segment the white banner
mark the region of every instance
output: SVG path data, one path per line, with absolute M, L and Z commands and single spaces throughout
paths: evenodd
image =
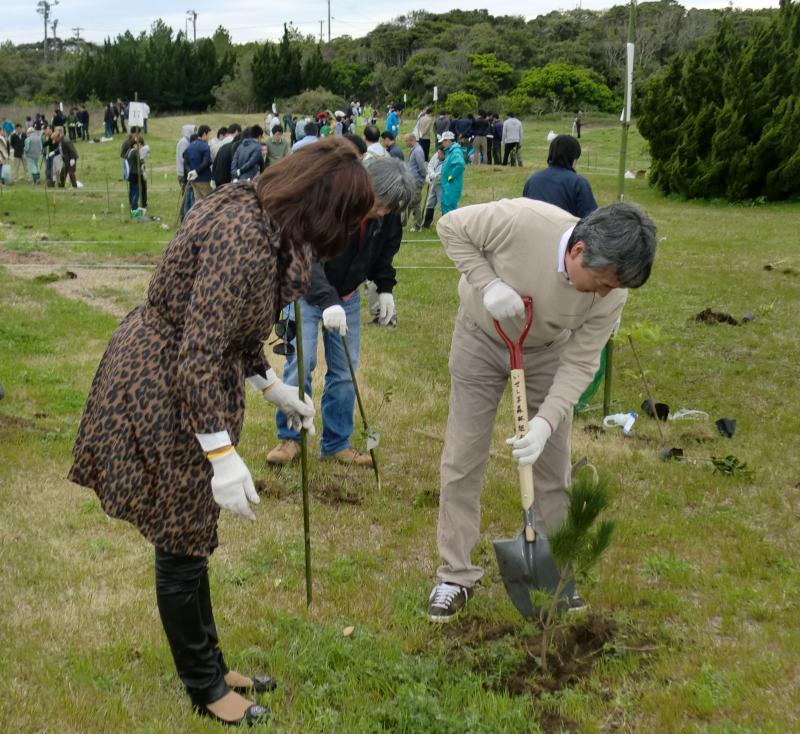
M 438 101 L 438 86 L 434 86 L 433 89 L 433 100 L 434 102 Z
M 625 122 L 629 124 L 631 119 L 632 99 L 633 71 L 634 59 L 634 43 L 627 43 L 626 85 L 625 108 Z
M 138 102 L 129 102 L 128 109 L 128 125 L 130 126 L 143 127 L 145 115 L 144 112 L 144 103 Z

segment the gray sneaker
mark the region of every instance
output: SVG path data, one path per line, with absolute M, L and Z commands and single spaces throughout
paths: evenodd
M 454 618 L 472 596 L 474 592 L 472 588 L 468 588 L 457 584 L 443 582 L 437 584 L 433 589 L 429 597 L 428 617 L 433 622 L 447 622 Z
M 584 612 L 588 610 L 588 604 L 578 593 L 574 593 L 569 600 L 569 606 L 567 610 L 567 614 L 576 614 Z

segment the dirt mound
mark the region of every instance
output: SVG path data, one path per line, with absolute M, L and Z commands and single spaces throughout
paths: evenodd
M 456 643 L 450 654 L 486 677 L 487 688 L 515 695 L 535 696 L 573 686 L 589 676 L 593 668 L 606 652 L 613 654 L 615 637 L 618 630 L 617 622 L 596 615 L 590 615 L 583 619 L 555 630 L 548 658 L 548 670 L 543 670 L 540 664 L 541 632 L 528 625 L 521 627 L 509 624 L 492 626 L 474 618 L 468 618 L 447 628 L 444 633 Z

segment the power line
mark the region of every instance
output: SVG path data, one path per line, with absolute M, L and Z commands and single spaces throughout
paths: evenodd
M 73 27 L 72 29 L 75 35 L 76 40 L 82 40 L 80 34 L 80 32 L 85 29 L 82 27 Z

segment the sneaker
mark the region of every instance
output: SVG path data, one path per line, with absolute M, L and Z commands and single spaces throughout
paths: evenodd
M 420 232 L 422 228 L 418 225 L 415 225 L 410 228 L 411 233 L 412 232 Z
M 301 450 L 299 442 L 291 440 L 281 440 L 278 445 L 269 452 L 267 456 L 267 463 L 275 465 L 284 465 L 293 462 L 300 454 Z
M 474 593 L 472 588 L 468 588 L 457 584 L 443 582 L 437 584 L 433 589 L 429 597 L 428 618 L 435 622 L 447 622 L 454 618 L 460 610 L 462 610 Z
M 588 604 L 578 593 L 574 593 L 569 600 L 569 606 L 567 610 L 568 614 L 575 614 L 585 612 L 588 608 Z
M 361 453 L 352 447 L 348 447 L 336 453 L 322 457 L 325 459 L 331 459 L 343 464 L 354 464 L 359 466 L 372 468 L 373 464 L 372 459 L 370 454 L 365 454 Z

